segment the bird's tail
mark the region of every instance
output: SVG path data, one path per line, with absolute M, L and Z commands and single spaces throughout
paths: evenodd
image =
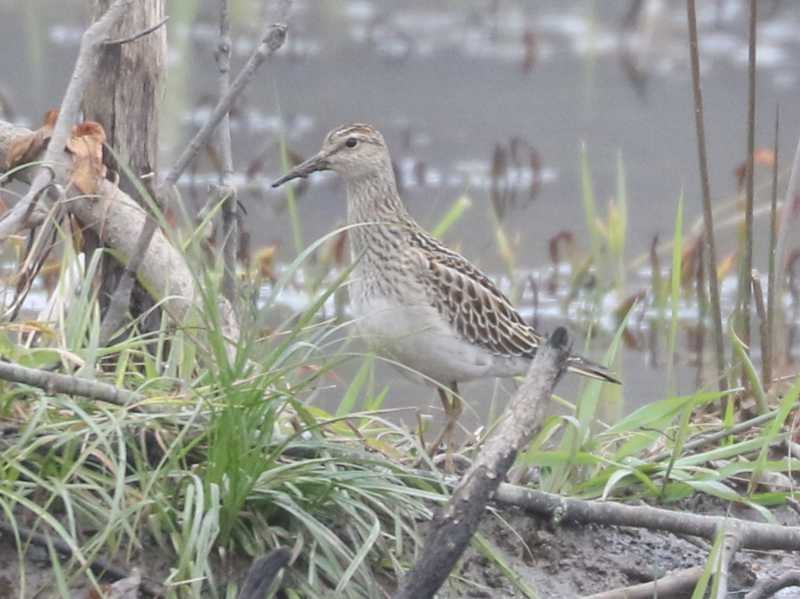
M 591 378 L 616 384 L 622 384 L 620 380 L 608 369 L 604 366 L 577 355 L 571 355 L 567 361 L 567 370 Z

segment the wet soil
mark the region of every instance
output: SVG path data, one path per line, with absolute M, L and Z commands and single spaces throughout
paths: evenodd
M 482 523 L 481 531 L 502 551 L 510 566 L 544 598 L 557 599 L 571 599 L 654 580 L 675 571 L 705 565 L 710 545 L 701 540 L 679 537 L 670 533 L 602 525 L 562 525 L 554 529 L 549 522 L 514 509 L 502 511 L 502 518 L 490 517 Z M 450 588 L 440 596 L 445 598 L 476 597 L 498 599 L 523 597 L 498 570 L 494 564 L 471 549 L 462 561 L 461 574 L 472 583 L 451 582 Z M 757 577 L 776 576 L 788 569 L 800 567 L 800 556 L 781 551 L 771 552 L 740 551 L 732 569 L 732 581 L 729 597 L 741 597 L 743 591 L 752 587 Z M 722 512 L 720 505 L 703 498 L 686 505 L 688 511 L 715 514 Z M 800 517 L 789 509 L 775 511 L 777 520 L 788 525 L 800 525 Z M 791 589 L 780 594 L 781 599 L 800 598 L 800 589 Z M 747 514 L 731 514 L 745 519 Z
M 487 516 L 479 530 L 501 554 L 509 566 L 544 599 L 571 599 L 654 580 L 675 571 L 705 565 L 710 545 L 703 540 L 654 531 L 613 526 L 563 524 L 554 528 L 550 522 L 515 508 L 500 510 Z M 25 580 L 20 579 L 20 564 L 13 538 L 0 534 L 0 598 L 45 599 L 58 596 L 54 586 L 55 580 L 47 550 L 37 547 L 29 547 L 24 562 Z M 492 561 L 471 548 L 462 559 L 445 587 L 438 594 L 439 599 L 482 598 L 491 599 L 525 598 Z M 791 568 L 800 568 L 800 555 L 780 551 L 770 552 L 741 550 L 731 570 L 732 579 L 729 598 L 740 597 L 760 578 L 776 576 Z M 162 580 L 168 573 L 172 558 L 150 547 L 135 563 L 119 565 L 129 568 L 137 567 L 144 576 Z M 681 508 L 694 513 L 720 514 L 726 512 L 720 503 L 705 497 L 697 497 L 683 504 Z M 247 568 L 247 559 L 234 560 L 219 577 L 241 580 Z M 786 507 L 773 511 L 777 522 L 793 526 L 800 526 L 800 515 Z M 82 599 L 89 596 L 88 586 L 78 583 L 73 589 L 73 598 Z M 786 589 L 776 596 L 785 599 L 800 598 L 800 589 Z M 748 512 L 730 511 L 732 517 L 747 518 Z

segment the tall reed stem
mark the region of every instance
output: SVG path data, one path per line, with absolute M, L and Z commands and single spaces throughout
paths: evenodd
M 720 391 L 728 387 L 725 379 L 724 350 L 715 243 L 705 136 L 703 110 L 703 101 L 699 70 L 698 40 L 696 19 L 695 0 L 687 0 L 687 12 L 690 41 L 690 50 L 698 150 L 698 160 L 702 189 L 704 226 L 705 230 L 704 241 L 708 263 L 708 276 L 716 360 L 718 383 Z

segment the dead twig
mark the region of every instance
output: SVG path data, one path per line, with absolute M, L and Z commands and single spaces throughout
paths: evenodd
M 667 575 L 659 579 L 644 583 L 586 596 L 582 599 L 652 599 L 656 596 L 660 599 L 677 599 L 689 596 L 704 572 L 704 567 L 698 566 Z
M 800 587 L 800 570 L 792 570 L 785 572 L 776 578 L 765 578 L 758 581 L 744 599 L 767 599 L 771 597 L 781 590 L 790 587 Z
M 716 575 L 718 579 L 716 599 L 725 599 L 728 595 L 728 588 L 730 568 L 737 552 L 741 546 L 742 540 L 740 522 L 732 519 L 722 532 L 724 536 L 722 545 L 722 549 L 719 556 L 719 567 Z
M 709 433 L 703 433 L 694 437 L 685 443 L 683 447 L 684 454 L 691 450 L 697 449 L 705 446 L 729 436 L 735 435 L 770 421 L 777 415 L 777 411 L 774 410 L 740 423 L 728 428 L 721 428 L 720 430 Z M 663 451 L 650 458 L 651 463 L 655 463 L 671 457 L 672 451 Z
M 134 392 L 119 388 L 109 384 L 90 380 L 79 377 L 26 367 L 8 362 L 0 361 L 0 378 L 8 381 L 20 383 L 40 388 L 49 393 L 60 393 L 88 398 L 120 406 L 126 406 L 144 400 L 145 396 Z
M 757 7 L 757 0 L 750 0 L 748 68 L 748 107 L 746 159 L 746 191 L 745 195 L 744 262 L 738 287 L 739 303 L 738 307 L 740 328 L 738 333 L 746 349 L 751 345 L 751 295 L 752 285 L 748 280 L 751 276 L 752 268 L 754 176 L 755 156 L 756 63 Z M 749 385 L 747 374 L 742 364 L 741 373 L 742 386 Z
M 229 182 L 234 172 L 232 154 L 232 147 L 230 127 L 230 114 L 228 111 L 223 117 L 217 129 L 219 150 L 222 164 L 219 180 L 219 188 L 215 194 L 222 202 L 222 216 L 223 293 L 231 303 L 235 306 L 236 286 L 236 259 L 238 243 L 236 211 L 237 207 L 237 189 Z M 218 82 L 220 98 L 226 97 L 230 88 L 229 74 L 230 70 L 231 44 L 228 0 L 220 0 L 220 36 L 215 57 L 219 72 Z
M 770 387 L 771 372 L 769 363 L 770 357 L 770 341 L 768 315 L 760 274 L 754 269 L 751 274 L 751 282 L 754 302 L 759 320 L 759 334 L 762 356 L 762 384 L 766 390 Z
M 799 138 L 796 148 L 780 215 L 777 220 L 779 224 L 774 252 L 775 260 L 775 285 L 769 294 L 775 298 L 776 307 L 781 307 L 784 290 L 791 273 L 787 271 L 789 264 L 789 247 L 790 239 L 796 239 L 797 233 L 795 222 L 800 215 L 800 211 L 797 210 L 799 200 L 797 190 L 800 183 L 800 140 Z M 788 327 L 779 326 L 772 330 L 775 337 L 775 353 L 781 352 L 789 355 L 791 348 L 787 346 Z M 777 316 L 782 322 L 789 324 L 785 314 Z
M 779 106 L 776 107 L 774 136 L 773 143 L 773 154 L 774 158 L 771 187 L 770 210 L 770 226 L 767 293 L 766 343 L 762 350 L 762 375 L 764 388 L 768 390 L 772 382 L 774 347 L 775 319 L 775 311 L 777 303 L 775 299 L 776 281 L 776 264 L 777 218 L 777 195 L 779 160 L 779 125 L 780 117 Z
M 699 168 L 702 188 L 705 254 L 708 260 L 708 276 L 716 360 L 718 385 L 719 391 L 724 391 L 727 387 L 725 379 L 724 352 L 723 333 L 714 235 L 713 214 L 712 210 L 704 122 L 703 98 L 700 77 L 697 27 L 695 9 L 695 0 L 687 0 L 687 13 L 689 29 L 691 62 Z
M 523 384 L 512 398 L 503 418 L 480 451 L 472 466 L 464 475 L 447 504 L 434 517 L 426 537 L 420 558 L 410 571 L 405 574 L 393 599 L 425 599 L 433 596 L 445 581 L 468 545 L 479 524 L 488 503 L 513 464 L 519 451 L 526 445 L 540 426 L 553 389 L 564 370 L 569 353 L 567 332 L 559 327 L 537 354 Z
M 495 502 L 505 505 L 513 505 L 532 513 L 552 519 L 556 522 L 595 523 L 658 530 L 713 540 L 720 530 L 734 525 L 738 526 L 742 548 L 770 550 L 779 549 L 790 551 L 800 551 L 800 527 L 794 527 L 753 522 L 720 516 L 712 516 L 673 511 L 644 505 L 632 506 L 610 501 L 597 501 L 575 499 L 507 484 L 501 484 L 495 495 Z
M 166 16 L 159 22 L 141 31 L 127 37 L 111 40 L 105 42 L 103 43 L 107 46 L 123 45 L 137 40 L 154 32 L 163 26 L 169 21 L 170 17 Z

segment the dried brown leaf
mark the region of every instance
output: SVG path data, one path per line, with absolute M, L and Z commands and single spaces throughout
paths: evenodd
M 74 127 L 70 138 L 67 143 L 67 151 L 73 155 L 73 168 L 70 180 L 82 193 L 91 194 L 97 191 L 98 183 L 106 174 L 106 169 L 103 163 L 103 145 L 106 139 L 106 135 L 103 128 L 99 123 L 88 121 Z
M 46 147 L 52 135 L 54 125 L 58 115 L 58 110 L 50 110 L 45 114 L 43 125 L 38 129 L 27 135 L 16 138 L 11 145 L 6 160 L 5 170 L 36 160 Z
M 259 249 L 255 254 L 254 259 L 256 265 L 257 265 L 259 276 L 267 280 L 275 280 L 274 266 L 275 258 L 277 251 L 277 246 L 271 245 Z

